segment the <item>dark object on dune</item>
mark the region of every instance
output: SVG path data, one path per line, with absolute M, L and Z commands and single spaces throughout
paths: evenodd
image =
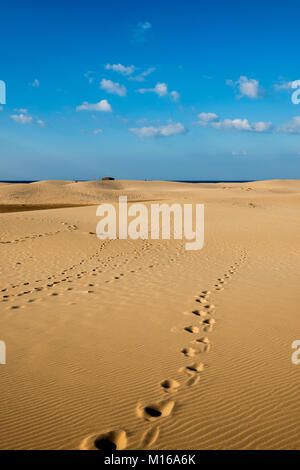
M 115 180 L 115 178 L 113 177 L 108 177 L 106 176 L 102 178 L 102 181 L 108 181 Z

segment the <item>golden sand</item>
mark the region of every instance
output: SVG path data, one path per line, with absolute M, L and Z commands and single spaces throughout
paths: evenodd
M 7 365 L 0 365 L 0 449 L 83 449 L 113 447 L 123 449 L 300 449 L 300 367 L 291 363 L 292 341 L 299 339 L 300 269 L 300 180 L 246 183 L 192 184 L 136 181 L 84 182 L 51 181 L 26 184 L 0 184 L 0 205 L 44 209 L 0 214 L 0 340 L 6 341 Z M 119 195 L 127 195 L 129 201 L 195 203 L 205 203 L 205 245 L 201 251 L 185 251 L 185 240 L 99 240 L 95 235 L 97 220 L 95 204 L 107 201 L 116 203 Z

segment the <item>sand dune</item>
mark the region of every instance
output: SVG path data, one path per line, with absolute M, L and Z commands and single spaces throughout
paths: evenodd
M 0 449 L 300 449 L 300 407 L 298 397 L 300 382 L 300 367 L 291 363 L 292 341 L 299 339 L 300 213 L 300 180 L 278 181 L 201 184 L 126 181 L 88 182 L 50 181 L 27 184 L 0 184 L 1 206 L 59 205 L 63 204 L 83 206 L 0 214 L 0 253 L 2 261 L 0 275 L 0 340 L 6 341 L 7 365 L 1 365 Z M 205 247 L 199 251 L 185 251 L 185 240 L 98 240 L 95 234 L 97 219 L 95 205 L 105 201 L 117 202 L 119 195 L 127 195 L 130 201 L 144 201 L 147 206 L 153 201 L 205 203 Z

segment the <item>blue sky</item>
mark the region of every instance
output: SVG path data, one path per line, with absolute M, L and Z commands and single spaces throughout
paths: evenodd
M 293 84 L 300 76 L 298 55 L 300 6 L 294 0 L 279 4 L 264 0 L 241 3 L 237 1 L 131 1 L 62 1 L 12 1 L 1 6 L 1 48 L 0 79 L 6 83 L 6 102 L 0 109 L 0 180 L 33 179 L 91 179 L 95 176 L 111 175 L 123 179 L 243 179 L 300 178 L 300 106 L 292 103 Z

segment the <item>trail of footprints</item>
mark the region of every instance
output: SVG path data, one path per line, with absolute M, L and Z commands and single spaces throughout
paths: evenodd
M 212 291 L 204 290 L 194 297 L 197 308 L 182 314 L 191 317 L 191 320 L 197 318 L 197 322 L 183 328 L 184 332 L 192 337 L 188 346 L 183 347 L 180 351 L 187 359 L 193 359 L 195 362 L 190 362 L 179 370 L 184 376 L 182 383 L 171 378 L 163 380 L 160 384 L 160 388 L 168 394 L 172 394 L 187 387 L 194 386 L 199 383 L 202 372 L 206 369 L 207 365 L 202 361 L 197 361 L 195 358 L 199 355 L 209 352 L 211 348 L 211 340 L 207 335 L 213 331 L 216 321 L 214 317 L 215 307 L 211 302 Z M 80 449 L 87 450 L 103 450 L 108 451 L 125 449 L 128 445 L 128 436 L 126 430 L 120 429 L 98 434 L 93 434 L 84 439 L 80 445 Z M 145 405 L 138 402 L 136 409 L 136 416 L 141 419 L 147 422 L 152 423 L 171 416 L 176 404 L 175 399 L 163 399 L 163 400 Z M 231 265 L 227 272 L 223 276 L 218 278 L 212 289 L 216 292 L 224 289 L 227 283 L 235 275 L 240 264 L 246 260 L 246 254 L 243 250 L 238 261 Z M 160 433 L 160 429 L 159 425 L 155 424 L 147 428 L 142 434 L 140 444 L 142 448 L 150 447 L 157 442 Z
M 28 297 L 31 294 L 35 294 L 44 290 L 49 291 L 49 295 L 54 297 L 60 295 L 58 292 L 51 292 L 54 288 L 64 284 L 73 283 L 80 280 L 87 276 L 91 276 L 95 277 L 101 274 L 105 275 L 106 269 L 113 262 L 115 262 L 114 267 L 118 268 L 129 263 L 129 258 L 118 264 L 116 258 L 121 257 L 125 253 L 120 253 L 113 256 L 109 256 L 104 260 L 100 259 L 101 252 L 107 245 L 111 241 L 102 241 L 98 251 L 86 259 L 83 259 L 78 263 L 65 268 L 62 272 L 50 275 L 45 279 L 36 279 L 34 283 L 26 282 L 11 285 L 4 288 L 0 289 L 0 302 L 8 302 L 24 296 Z M 133 274 L 144 269 L 144 267 L 140 267 L 135 270 L 130 270 L 125 273 L 122 272 L 110 279 L 103 280 L 104 283 L 108 283 L 122 279 L 127 274 Z M 72 272 L 90 261 L 96 261 L 101 264 L 73 274 Z M 94 292 L 90 287 L 94 287 L 94 283 L 89 283 L 86 290 L 80 292 L 90 294 Z M 149 251 L 149 243 L 145 243 L 141 251 Z M 152 262 L 154 263 L 146 267 L 151 269 L 159 265 L 159 262 Z M 19 305 L 12 305 L 9 309 L 16 310 L 22 307 Z M 27 301 L 29 304 L 41 299 L 29 298 Z M 137 259 L 139 253 L 135 249 L 133 258 Z M 75 288 L 69 286 L 65 289 L 70 292 Z M 171 262 L 176 261 L 172 257 Z M 18 289 L 24 289 L 25 286 L 25 290 L 18 291 Z M 37 283 L 39 285 L 34 287 Z
M 47 232 L 40 234 L 35 234 L 22 237 L 13 240 L 1 241 L 0 240 L 0 244 L 9 244 L 25 242 L 30 239 L 33 240 L 33 239 L 37 239 L 43 237 L 53 236 L 58 234 L 61 233 L 78 230 L 78 228 L 76 225 L 72 225 L 67 223 L 62 223 L 62 225 L 66 225 L 68 229 L 64 230 L 58 230 L 54 232 Z

